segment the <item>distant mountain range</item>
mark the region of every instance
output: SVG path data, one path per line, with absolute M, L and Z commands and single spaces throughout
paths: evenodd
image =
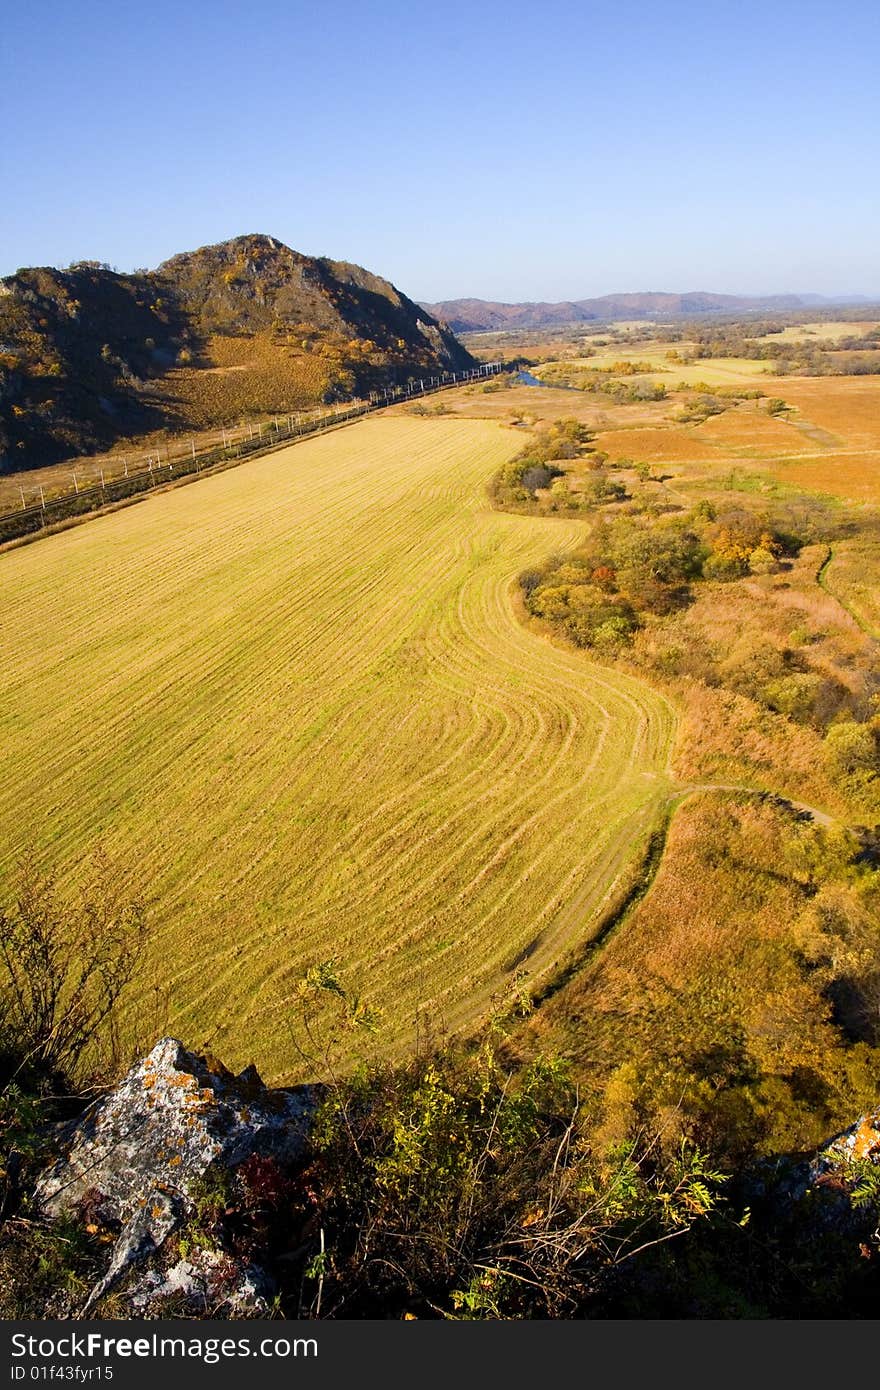
M 408 377 L 467 367 L 474 361 L 450 331 L 385 280 L 356 265 L 302 255 L 269 236 L 253 234 L 175 256 L 154 270 L 121 274 L 98 262 L 81 262 L 66 269 L 26 268 L 0 281 L 0 468 L 29 467 L 105 448 L 122 439 L 158 431 L 206 428 L 233 423 L 254 414 L 286 413 Z
M 813 294 L 785 294 L 751 297 L 695 291 L 684 293 L 649 292 L 614 294 L 576 301 L 504 303 L 470 298 L 423 304 L 424 309 L 456 333 L 513 329 L 530 329 L 586 322 L 662 318 L 756 311 L 783 311 L 837 304 L 871 302 L 866 295 L 831 298 Z

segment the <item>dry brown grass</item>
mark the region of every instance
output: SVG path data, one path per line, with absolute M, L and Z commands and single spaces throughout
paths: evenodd
M 880 378 L 785 378 L 762 384 L 768 395 L 777 395 L 795 408 L 791 414 L 777 418 L 769 415 L 762 402 L 745 402 L 697 425 L 677 424 L 668 419 L 681 403 L 676 397 L 656 408 L 667 422 L 658 428 L 603 428 L 596 443 L 613 457 L 631 457 L 641 462 L 700 465 L 700 474 L 714 467 L 727 470 L 739 464 L 758 466 L 768 477 L 786 485 L 858 502 L 880 502 Z M 625 421 L 639 424 L 630 407 L 620 407 Z
M 608 453 L 611 459 L 622 457 L 631 458 L 638 462 L 658 463 L 688 461 L 702 461 L 712 457 L 714 451 L 693 427 L 668 425 L 664 427 L 644 428 L 612 429 L 603 430 L 597 438 L 597 446 Z M 669 413 L 669 403 L 665 403 L 665 414 Z
M 580 374 L 601 371 L 614 373 L 623 363 L 637 369 L 636 374 L 644 379 L 660 380 L 672 391 L 682 382 L 690 389 L 702 383 L 712 387 L 743 387 L 757 389 L 766 389 L 768 364 L 764 360 L 749 358 L 706 357 L 690 363 L 667 359 L 670 343 L 646 340 L 627 343 L 614 343 L 590 356 L 579 357 L 575 354 L 557 354 L 556 360 L 576 378 Z M 675 344 L 679 351 L 686 350 L 687 344 Z
M 769 1152 L 812 1146 L 871 1100 L 877 1051 L 860 1054 L 832 1021 L 830 1005 L 797 951 L 797 924 L 813 895 L 803 872 L 804 855 L 823 842 L 814 829 L 768 803 L 713 792 L 688 799 L 673 817 L 661 866 L 650 890 L 613 933 L 600 953 L 544 1004 L 523 1030 L 522 1046 L 556 1048 L 570 1057 L 587 1096 L 602 1097 L 597 1109 L 606 1141 L 621 1139 L 639 1116 L 661 1125 L 661 1138 L 673 1147 L 682 1131 L 729 1153 L 754 1145 Z M 838 872 L 833 849 L 825 848 L 830 876 Z
M 880 451 L 872 450 L 864 453 L 852 454 L 832 454 L 812 457 L 792 456 L 768 461 L 767 467 L 774 478 L 788 485 L 856 502 L 873 503 L 880 502 Z
M 857 377 L 775 378 L 774 392 L 793 405 L 814 424 L 836 436 L 849 448 L 867 448 L 880 449 L 880 377 L 863 376 Z
M 876 321 L 839 321 L 809 322 L 787 327 L 780 333 L 774 335 L 773 342 L 808 342 L 812 339 L 822 346 L 849 336 L 860 337 L 877 326 Z
M 683 693 L 684 713 L 674 763 L 675 773 L 682 782 L 692 784 L 726 784 L 754 787 L 772 793 L 778 793 L 849 820 L 854 808 L 828 771 L 820 736 L 813 730 L 756 705 L 753 701 L 731 691 L 695 684 Z
M 740 406 L 708 419 L 702 424 L 695 427 L 695 438 L 700 439 L 721 455 L 748 458 L 776 457 L 802 447 L 802 442 L 786 419 L 770 416 L 762 403 L 746 402 Z
M 175 368 L 163 377 L 162 386 L 173 408 L 196 427 L 208 427 L 224 420 L 229 424 L 245 416 L 302 409 L 317 403 L 327 388 L 336 359 L 303 350 L 298 346 L 280 344 L 271 334 L 256 334 L 245 337 L 218 336 L 209 340 L 200 366 Z
M 692 607 L 638 636 L 635 658 L 655 665 L 664 648 L 710 653 L 725 683 L 722 687 L 689 678 L 675 682 L 684 710 L 674 762 L 675 773 L 683 783 L 734 783 L 780 793 L 827 811 L 849 822 L 871 822 L 880 817 L 880 785 L 844 786 L 831 769 L 819 730 L 779 714 L 750 698 L 732 684 L 761 650 L 798 654 L 807 667 L 847 691 L 854 705 L 864 704 L 870 690 L 877 656 L 877 646 L 839 602 L 817 584 L 816 573 L 828 550 L 822 545 L 806 546 L 792 566 L 779 575 L 748 578 L 733 583 L 696 585 Z
M 845 541 L 835 545 L 832 558 L 823 575 L 824 587 L 844 605 L 865 632 L 880 640 L 880 534 L 873 528 L 865 534 L 851 541 Z
M 880 379 L 778 379 L 779 396 L 797 408 L 791 415 L 774 419 L 761 404 L 746 403 L 695 426 L 675 425 L 656 431 L 622 431 L 602 433 L 598 443 L 612 454 L 623 453 L 646 462 L 680 462 L 727 469 L 742 463 L 789 487 L 811 491 L 861 503 L 880 501 Z
M 664 860 L 650 895 L 631 913 L 626 928 L 611 939 L 598 966 L 547 1008 L 547 1022 L 566 1026 L 566 1014 L 579 1020 L 583 1028 L 578 1041 L 586 1045 L 590 1030 L 607 1035 L 600 1053 L 611 1061 L 627 1052 L 628 1018 L 636 1001 L 698 979 L 711 988 L 722 951 L 745 947 L 749 938 L 766 933 L 778 935 L 797 913 L 799 896 L 793 883 L 780 885 L 773 876 L 780 866 L 779 842 L 793 833 L 789 818 L 765 803 L 705 792 L 688 800 L 675 815 L 669 832 Z M 720 822 L 739 839 L 741 874 L 712 866 L 711 846 L 719 840 Z M 591 1030 L 588 1015 L 597 1015 Z M 744 891 L 744 873 L 751 891 Z
M 551 338 L 537 331 L 533 339 L 519 331 L 513 334 L 502 332 L 487 334 L 460 334 L 461 340 L 474 357 L 480 360 L 493 361 L 515 354 L 536 362 L 565 360 L 575 357 L 594 341 L 590 336 L 573 335 L 570 341 L 565 338 Z

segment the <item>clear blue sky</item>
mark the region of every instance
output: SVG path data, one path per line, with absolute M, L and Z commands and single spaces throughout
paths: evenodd
M 420 298 L 558 299 L 621 290 L 880 292 L 880 61 L 880 8 L 875 0 L 699 0 L 558 0 L 433 4 L 420 0 L 143 0 L 33 0 L 6 8 L 0 36 L 1 189 L 0 275 L 27 264 L 59 264 L 90 257 L 128 269 L 247 231 L 266 231 L 302 251 L 358 261 Z

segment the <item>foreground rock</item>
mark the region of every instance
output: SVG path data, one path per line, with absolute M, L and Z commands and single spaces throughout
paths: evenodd
M 831 1138 L 810 1156 L 767 1162 L 760 1183 L 756 1185 L 756 1194 L 771 1199 L 781 1219 L 806 1220 L 815 1233 L 830 1230 L 851 1234 L 865 1227 L 869 1232 L 877 1217 L 872 1215 L 873 1203 L 859 1201 L 859 1189 L 870 1176 L 875 1165 L 880 1169 L 880 1107 L 861 1116 L 855 1123 Z
M 311 1089 L 269 1090 L 252 1067 L 236 1077 L 216 1061 L 190 1054 L 177 1039 L 165 1038 L 132 1069 L 116 1089 L 61 1133 L 61 1156 L 39 1179 L 35 1197 L 49 1217 L 85 1208 L 103 1228 L 118 1233 L 106 1271 L 90 1293 L 83 1314 L 115 1286 L 133 1264 L 155 1256 L 169 1236 L 194 1214 L 197 1188 L 208 1172 L 231 1171 L 256 1156 L 288 1164 L 302 1151 L 315 1101 Z M 228 1260 L 222 1267 L 227 1286 L 223 1300 L 239 1310 L 261 1311 L 267 1284 L 260 1271 L 245 1267 L 230 1269 Z M 195 1287 L 217 1297 L 210 1278 L 216 1261 L 203 1258 L 172 1274 L 154 1275 L 146 1281 L 146 1292 Z
M 811 1175 L 814 1182 L 820 1182 L 828 1176 L 851 1168 L 853 1164 L 868 1162 L 880 1165 L 880 1108 L 864 1115 L 854 1124 L 827 1142 L 818 1152 L 811 1165 Z

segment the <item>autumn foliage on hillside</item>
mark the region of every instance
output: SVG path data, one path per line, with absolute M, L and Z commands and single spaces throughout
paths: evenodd
M 185 429 L 232 424 L 247 416 L 302 409 L 380 385 L 473 365 L 471 357 L 450 333 L 386 281 L 355 265 L 303 256 L 269 237 L 251 235 L 174 257 L 155 270 L 122 275 L 96 262 L 81 262 L 67 269 L 23 269 L 0 283 L 0 468 L 14 469 L 50 463 L 158 429 Z

